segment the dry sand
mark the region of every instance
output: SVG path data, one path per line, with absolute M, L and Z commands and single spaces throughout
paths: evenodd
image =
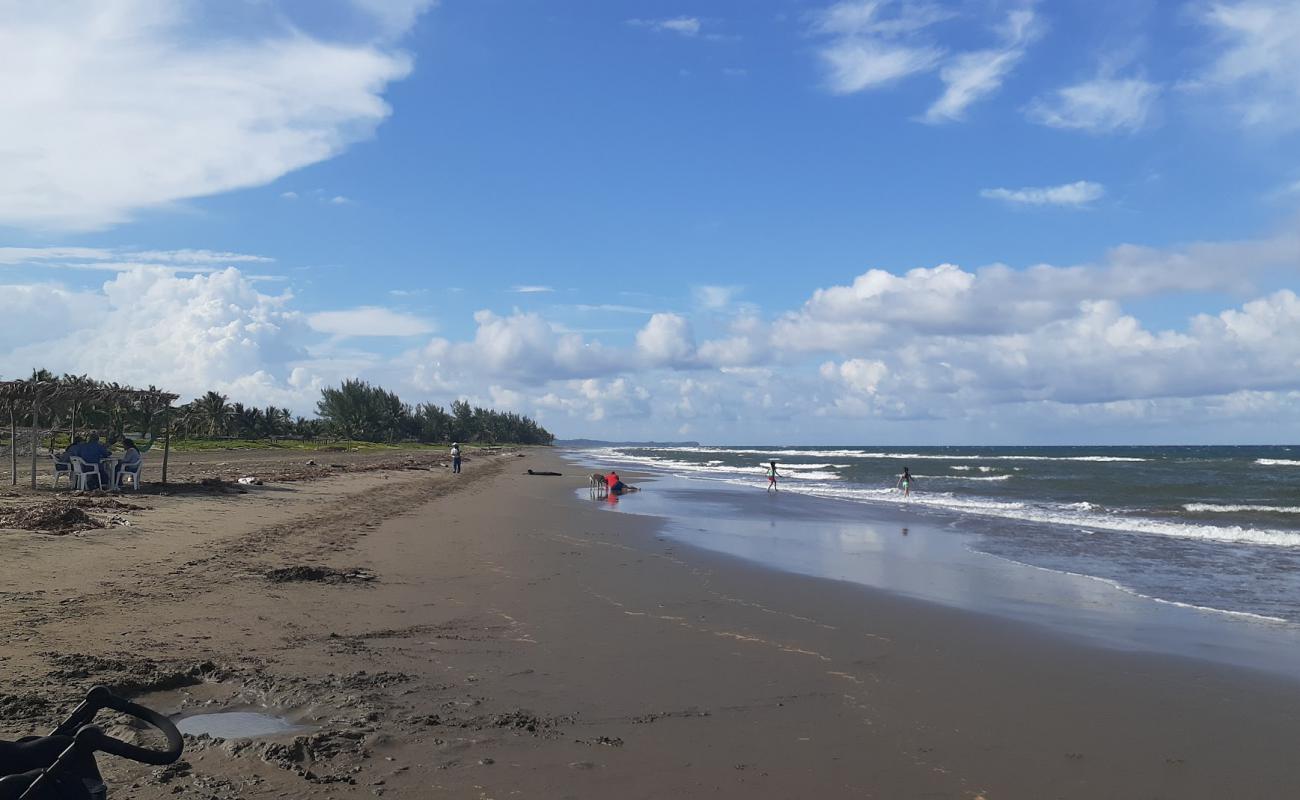
M 223 492 L 127 498 L 147 510 L 113 511 L 132 523 L 59 536 L 0 530 L 0 736 L 11 738 L 46 728 L 93 683 L 109 683 L 168 712 L 269 707 L 308 729 L 266 740 L 189 739 L 183 764 L 157 771 L 102 758 L 116 796 L 146 798 L 453 797 L 495 798 L 832 797 L 927 798 L 1278 798 L 1294 796 L 1300 773 L 1293 751 L 1300 728 L 1300 684 L 1188 661 L 1090 649 L 1012 623 L 910 601 L 847 584 L 776 573 L 677 545 L 658 535 L 654 519 L 609 513 L 575 494 L 587 478 L 549 451 L 530 451 L 527 457 L 478 458 L 458 477 L 441 470 L 378 470 Z M 527 468 L 565 472 L 563 477 L 524 476 Z

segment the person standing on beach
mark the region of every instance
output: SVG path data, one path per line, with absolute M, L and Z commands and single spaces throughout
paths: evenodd
M 909 468 L 905 465 L 903 472 L 898 481 L 895 488 L 901 488 L 904 492 L 905 498 L 910 497 L 910 487 L 913 481 Z
M 451 448 L 452 470 L 454 474 L 459 474 L 461 471 L 461 461 L 462 463 L 461 452 L 458 443 L 453 443 Z
M 778 491 L 777 486 L 777 480 L 778 476 L 777 469 L 777 462 L 773 460 L 770 463 L 766 471 L 768 479 L 767 491 L 773 492 Z

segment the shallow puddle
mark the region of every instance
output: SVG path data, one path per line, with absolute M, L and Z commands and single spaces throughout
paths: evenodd
M 206 734 L 215 738 L 231 739 L 268 737 L 306 730 L 307 726 L 299 725 L 283 718 L 264 713 L 241 711 L 236 712 L 220 712 L 194 715 L 175 720 L 177 727 L 182 734 L 199 735 Z

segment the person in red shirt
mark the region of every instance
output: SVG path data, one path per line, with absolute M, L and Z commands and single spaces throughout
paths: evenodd
M 622 482 L 616 472 L 610 472 L 606 477 L 606 481 L 609 488 L 609 495 L 619 495 L 640 490 L 636 487 L 630 486 Z

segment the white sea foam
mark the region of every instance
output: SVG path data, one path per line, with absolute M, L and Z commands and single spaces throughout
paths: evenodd
M 946 475 L 922 475 L 918 474 L 914 476 L 923 479 L 928 479 L 948 481 L 1000 481 L 1009 480 L 1012 476 L 1007 474 L 992 476 Z
M 817 450 L 795 449 L 765 449 L 683 446 L 681 447 L 653 447 L 599 448 L 603 450 L 624 449 L 660 452 L 693 453 L 727 455 L 758 455 L 773 459 L 791 456 L 822 458 L 867 457 L 866 451 L 855 449 L 837 449 Z
M 1300 466 L 1300 460 L 1282 459 L 1258 458 L 1254 463 L 1258 465 L 1279 466 Z
M 795 471 L 788 473 L 779 473 L 778 478 L 784 478 L 805 481 L 833 481 L 838 480 L 840 476 L 836 473 L 832 472 L 816 471 Z
M 1296 531 L 1189 523 L 1109 513 L 1092 503 L 1041 505 L 955 496 L 944 492 L 917 492 L 908 497 L 894 489 L 865 489 L 830 486 L 819 487 L 791 486 L 791 490 L 823 497 L 865 502 L 926 507 L 1018 521 L 1133 534 L 1148 534 L 1196 540 L 1281 547 L 1300 547 L 1300 532 Z
M 1177 538 L 1230 543 L 1290 547 L 1300 547 L 1300 532 L 1295 531 L 1188 523 L 1107 513 L 1095 507 L 1085 509 L 1060 505 L 1032 505 L 1021 503 L 998 503 L 917 493 L 909 501 L 916 504 L 1023 521 L 1126 533 L 1152 534 Z
M 1197 513 L 1228 513 L 1257 512 L 1287 514 L 1300 514 L 1300 506 L 1275 506 L 1251 504 L 1222 504 L 1200 503 L 1190 503 L 1183 506 L 1186 511 Z
M 884 452 L 855 449 L 826 450 L 782 449 L 763 450 L 747 448 L 706 447 L 683 446 L 671 447 L 627 448 L 660 452 L 689 452 L 707 454 L 759 455 L 771 459 L 779 459 L 786 456 L 837 458 L 845 457 L 883 459 L 968 461 L 977 460 L 1008 461 L 1065 461 L 1088 462 L 1144 462 L 1150 459 L 1135 457 L 1099 455 L 1067 456 L 909 453 Z
M 787 480 L 783 485 L 790 491 L 822 497 L 861 502 L 903 504 L 1019 521 L 1134 534 L 1149 534 L 1202 541 L 1300 548 L 1300 531 L 1193 523 L 1111 513 L 1094 504 L 1038 504 L 999 501 L 975 497 L 959 497 L 947 492 L 919 491 L 907 497 L 895 488 L 874 488 L 845 485 L 836 473 L 816 471 L 788 473 L 797 480 Z M 662 469 L 684 477 L 706 478 L 741 485 L 750 485 L 762 474 L 756 469 L 711 466 L 650 456 L 631 456 L 612 447 L 592 452 L 615 460 Z

